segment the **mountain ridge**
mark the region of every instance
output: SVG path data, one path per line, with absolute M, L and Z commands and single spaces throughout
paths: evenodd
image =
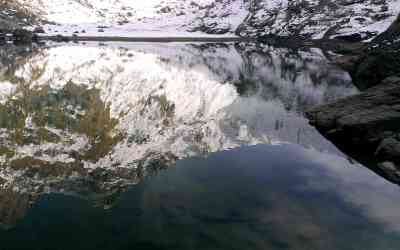
M 286 36 L 290 37 L 294 36 L 309 39 L 336 38 L 350 38 L 358 40 L 371 40 L 386 30 L 395 20 L 400 11 L 400 3 L 395 0 L 298 0 L 294 1 L 282 0 L 203 0 L 199 1 L 181 0 L 151 0 L 144 2 L 133 3 L 127 0 L 61 0 L 57 1 L 43 0 L 14 0 L 14 3 L 24 9 L 29 9 L 30 14 L 39 18 L 47 34 L 81 34 L 97 36 L 129 34 L 137 36 L 196 36 L 217 35 L 251 37 L 261 37 L 271 35 Z

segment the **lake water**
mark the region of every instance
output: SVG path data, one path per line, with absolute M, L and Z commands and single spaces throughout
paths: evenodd
M 142 44 L 137 43 L 82 44 L 61 44 L 35 48 L 0 46 L 0 217 L 0 249 L 306 249 L 396 249 L 400 242 L 400 189 L 343 154 L 309 125 L 303 114 L 305 110 L 358 92 L 346 72 L 329 63 L 329 54 L 317 49 L 298 50 L 245 43 L 217 44 L 195 43 Z

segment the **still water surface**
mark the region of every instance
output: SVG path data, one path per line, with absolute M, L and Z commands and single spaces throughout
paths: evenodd
M 1 47 L 0 93 L 0 221 L 2 225 L 0 240 L 4 249 L 346 249 L 394 249 L 400 238 L 399 189 L 342 154 L 309 125 L 303 114 L 308 108 L 356 93 L 348 74 L 331 64 L 324 53 L 317 49 L 297 50 L 250 44 L 74 44 L 32 48 Z

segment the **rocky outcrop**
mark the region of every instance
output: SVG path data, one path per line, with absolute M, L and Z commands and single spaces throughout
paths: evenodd
M 370 47 L 363 51 L 357 55 L 352 55 L 340 59 L 343 67 L 348 69 L 351 76 L 352 76 L 353 82 L 361 91 L 377 85 L 381 83 L 382 79 L 395 75 L 400 74 L 400 42 L 389 46 L 374 45 L 378 47 Z
M 397 1 L 385 0 L 376 1 L 376 0 L 311 0 L 292 1 L 282 0 L 251 0 L 249 8 L 250 8 L 249 15 L 240 27 L 237 33 L 243 36 L 255 36 L 272 35 L 292 36 L 317 39 L 337 37 L 349 41 L 359 41 L 369 39 L 384 31 L 395 19 L 395 15 L 399 13 L 400 6 Z
M 352 77 L 354 83 L 361 91 L 377 85 L 381 83 L 382 80 L 394 75 L 400 75 L 400 14 L 396 21 L 390 26 L 388 30 L 384 32 L 370 43 L 357 49 L 350 50 L 348 55 L 342 56 L 338 58 L 337 63 L 349 72 Z
M 390 180 L 400 184 L 400 77 L 390 77 L 385 80 L 379 85 L 369 89 L 361 94 L 340 100 L 331 104 L 325 105 L 315 108 L 307 113 L 309 119 L 311 124 L 318 128 L 318 130 L 345 152 L 351 156 L 376 170 Z

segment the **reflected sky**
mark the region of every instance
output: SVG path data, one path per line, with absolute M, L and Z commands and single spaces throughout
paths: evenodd
M 296 50 L 251 44 L 181 44 L 130 44 L 122 43 L 100 44 L 80 44 L 50 45 L 44 48 L 0 48 L 0 62 L 3 67 L 0 77 L 0 201 L 14 201 L 13 203 L 3 202 L 4 224 L 14 224 L 41 195 L 48 193 L 60 193 L 69 194 L 92 200 L 102 206 L 107 198 L 116 197 L 130 185 L 138 183 L 143 177 L 173 165 L 179 160 L 249 145 L 267 144 L 271 145 L 296 144 L 320 152 L 326 152 L 335 156 L 344 156 L 314 129 L 303 116 L 303 112 L 310 107 L 337 99 L 357 92 L 346 73 L 330 63 L 320 49 Z
M 26 216 L 15 228 L 0 233 L 1 244 L 8 249 L 22 249 L 27 246 L 42 249 L 137 249 L 307 249 L 378 249 L 395 250 L 400 242 L 400 217 L 397 212 L 400 208 L 400 187 L 386 181 L 360 165 L 350 163 L 343 158 L 294 145 L 257 145 L 212 154 L 206 157 L 197 157 L 179 161 L 175 166 L 145 180 L 113 200 L 114 205 L 107 210 L 96 208 L 83 200 L 63 195 L 46 195 L 39 199 Z

